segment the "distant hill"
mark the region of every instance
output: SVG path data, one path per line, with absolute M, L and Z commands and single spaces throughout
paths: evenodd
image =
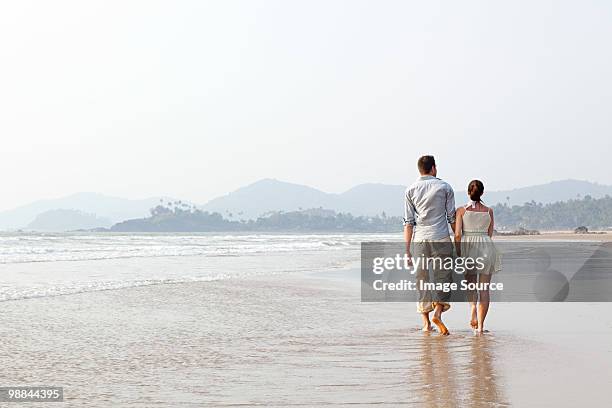
M 349 212 L 356 215 L 375 215 L 384 212 L 399 215 L 402 211 L 402 205 L 401 200 L 405 187 L 403 186 L 379 184 L 365 184 L 359 185 L 341 194 L 328 193 L 303 185 L 284 182 L 273 179 L 264 179 L 230 193 L 226 195 L 212 200 L 205 204 L 201 209 L 212 212 L 219 212 L 225 216 L 229 213 L 233 214 L 233 219 L 253 219 L 268 212 L 281 211 L 297 211 L 310 208 L 319 208 L 332 209 L 339 212 Z
M 575 180 L 563 180 L 552 182 L 545 184 L 519 188 L 513 190 L 485 192 L 484 199 L 490 204 L 506 203 L 509 196 L 509 205 L 521 205 L 525 203 L 533 201 L 544 204 L 583 198 L 588 195 L 594 198 L 601 198 L 607 195 L 612 196 L 612 186 L 603 185 L 587 181 Z
M 57 199 L 43 200 L 38 201 L 6 211 L 0 212 L 0 230 L 16 229 L 25 228 L 36 219 L 38 215 L 48 211 L 60 209 L 69 210 L 74 210 L 108 219 L 112 224 L 127 219 L 149 216 L 149 209 L 159 203 L 160 197 L 156 197 L 139 200 L 132 200 L 93 193 L 83 192 L 74 194 Z
M 403 197 L 407 186 L 371 183 L 358 185 L 342 193 L 337 195 L 337 207 L 329 207 L 341 212 L 347 212 L 356 215 L 364 215 L 369 216 L 380 215 L 383 211 L 386 215 L 397 216 L 403 216 Z
M 58 232 L 71 231 L 83 229 L 108 228 L 113 224 L 108 218 L 102 218 L 95 215 L 76 210 L 57 209 L 47 211 L 40 214 L 25 228 L 28 230 L 32 230 L 46 232 Z
M 202 207 L 204 210 L 218 212 L 226 216 L 231 213 L 234 219 L 253 219 L 268 212 L 279 211 L 296 211 L 307 208 L 324 208 L 342 212 L 349 212 L 354 215 L 374 216 L 383 212 L 390 216 L 401 216 L 403 212 L 403 196 L 406 186 L 381 184 L 364 184 L 358 185 L 340 194 L 328 193 L 303 185 L 288 183 L 272 179 L 264 179 L 223 196 L 210 201 Z M 545 204 L 579 198 L 588 195 L 594 198 L 600 198 L 612 194 L 612 187 L 586 181 L 572 180 L 563 180 L 540 185 L 526 187 L 503 191 L 485 191 L 484 201 L 491 205 L 508 202 L 508 196 L 510 205 L 519 205 L 533 201 Z M 457 206 L 463 204 L 466 200 L 463 189 L 456 189 Z
M 281 211 L 300 211 L 304 209 L 322 208 L 344 213 L 350 213 L 356 216 L 373 216 L 382 214 L 399 217 L 403 215 L 403 196 L 405 187 L 400 185 L 374 184 L 360 184 L 342 193 L 327 193 L 308 186 L 269 179 L 264 179 L 212 200 L 199 208 L 204 211 L 219 213 L 229 220 L 234 221 L 254 219 L 267 213 Z M 79 193 L 53 200 L 42 200 L 7 211 L 0 212 L 0 230 L 17 229 L 40 225 L 35 219 L 41 214 L 51 210 L 75 210 L 107 220 L 114 224 L 129 219 L 145 218 L 150 215 L 149 210 L 160 203 L 160 197 L 137 200 L 131 200 L 94 193 Z M 586 181 L 572 180 L 563 180 L 540 185 L 525 187 L 504 191 L 485 191 L 484 200 L 489 205 L 502 204 L 519 205 L 533 201 L 544 204 L 580 198 L 588 195 L 594 198 L 600 198 L 612 194 L 612 186 L 602 185 Z M 60 230 L 72 229 L 72 224 L 64 217 L 66 223 L 63 227 L 58 221 L 54 224 L 47 217 L 45 222 Z M 456 189 L 457 205 L 462 205 L 466 200 L 463 188 Z M 192 204 L 174 201 L 174 205 L 183 206 Z M 50 213 L 44 217 L 60 216 L 60 213 Z
M 333 208 L 333 195 L 304 185 L 289 183 L 271 179 L 264 179 L 212 200 L 202 207 L 203 211 L 218 212 L 226 216 L 230 212 L 236 220 L 254 218 L 267 212 L 282 210 L 297 210 L 301 208 L 313 208 L 318 207 Z

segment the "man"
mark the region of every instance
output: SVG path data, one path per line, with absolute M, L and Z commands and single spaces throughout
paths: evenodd
M 429 268 L 433 269 L 433 273 L 436 283 L 452 283 L 452 270 L 443 268 L 448 263 L 439 260 L 452 256 L 452 247 L 448 225 L 455 230 L 455 207 L 454 192 L 450 185 L 437 177 L 437 170 L 434 157 L 429 155 L 420 157 L 417 164 L 421 176 L 405 191 L 405 202 L 404 235 L 408 257 L 411 257 L 411 245 L 415 251 L 414 256 L 423 258 L 416 272 L 417 285 L 419 289 L 422 282 L 429 282 Z M 423 331 L 432 331 L 429 315 L 433 310 L 434 315 L 431 320 L 438 328 L 443 336 L 449 333 L 441 318 L 442 313 L 450 308 L 450 292 L 438 291 L 432 293 L 428 291 L 419 291 L 419 301 L 417 305 L 417 310 L 422 316 L 424 325 Z

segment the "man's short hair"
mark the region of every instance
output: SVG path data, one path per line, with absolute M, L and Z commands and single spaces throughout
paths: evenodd
M 423 174 L 429 174 L 432 170 L 432 168 L 436 165 L 434 157 L 430 155 L 426 155 L 419 158 L 417 164 L 420 173 Z

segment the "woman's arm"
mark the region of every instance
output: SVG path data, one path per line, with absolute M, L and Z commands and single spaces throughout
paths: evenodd
M 464 208 L 459 208 L 456 212 L 456 223 L 454 232 L 455 232 L 454 238 L 456 251 L 458 256 L 461 256 L 461 252 L 460 247 L 461 247 L 462 227 L 462 220 L 465 210 Z
M 489 237 L 491 237 L 493 236 L 494 228 L 494 218 L 493 209 L 491 208 L 489 208 L 489 212 L 491 221 L 488 229 L 488 233 Z

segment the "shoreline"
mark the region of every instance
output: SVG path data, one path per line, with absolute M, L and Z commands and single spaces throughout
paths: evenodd
M 544 231 L 537 235 L 494 235 L 492 240 L 499 240 L 501 241 L 506 240 L 531 241 L 544 240 L 567 241 L 584 241 L 607 242 L 612 242 L 612 233 L 608 232 L 576 233 L 569 231 L 558 232 L 560 231 L 548 232 Z

